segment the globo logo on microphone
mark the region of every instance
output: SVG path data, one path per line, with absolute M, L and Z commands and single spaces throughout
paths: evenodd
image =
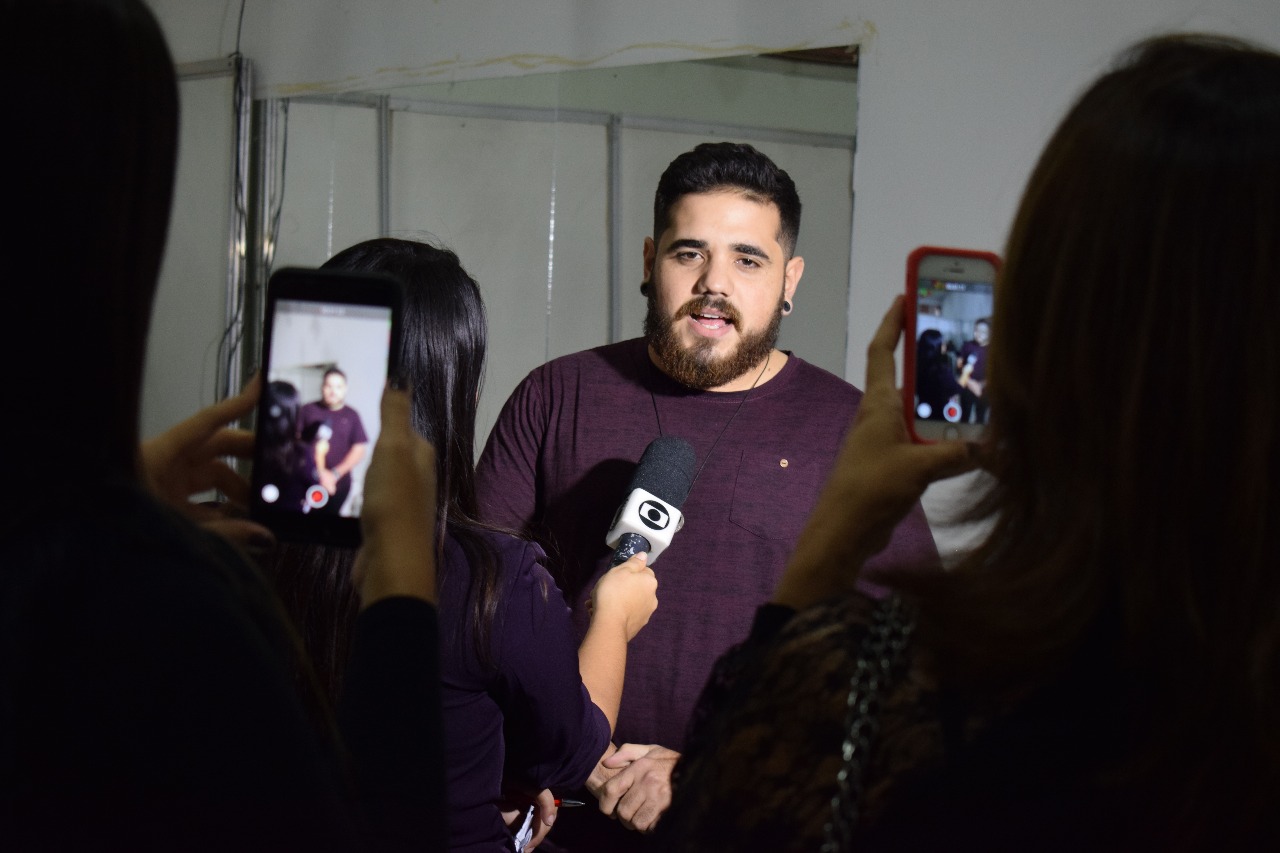
M 647 551 L 649 555 L 648 565 L 652 566 L 659 556 L 671 542 L 675 534 L 683 525 L 684 517 L 678 508 L 643 488 L 634 488 L 618 511 L 605 538 L 608 547 L 616 549 L 625 534 L 635 534 L 643 538 L 644 542 L 639 549 Z
M 642 523 L 653 531 L 660 531 L 666 529 L 670 523 L 670 516 L 666 509 L 665 505 L 653 500 L 644 500 L 638 508 L 638 514 Z

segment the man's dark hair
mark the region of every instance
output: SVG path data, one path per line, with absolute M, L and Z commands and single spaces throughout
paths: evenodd
M 347 380 L 347 376 L 343 370 L 335 366 L 333 366 L 325 370 L 322 377 L 322 381 L 327 379 L 331 375 L 338 375 L 345 381 Z
M 702 144 L 674 159 L 661 176 L 655 196 L 653 237 L 655 241 L 670 224 L 670 208 L 685 195 L 723 190 L 738 190 L 754 201 L 771 203 L 778 208 L 781 220 L 779 240 L 789 259 L 794 253 L 801 219 L 801 203 L 793 180 L 768 157 L 750 145 L 741 143 L 720 142 Z

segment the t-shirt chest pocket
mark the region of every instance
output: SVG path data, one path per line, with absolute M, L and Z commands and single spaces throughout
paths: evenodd
M 732 523 L 763 539 L 794 541 L 799 535 L 816 501 L 823 479 L 823 474 L 816 462 L 797 459 L 779 451 L 748 450 L 743 452 L 735 480 L 730 516 Z

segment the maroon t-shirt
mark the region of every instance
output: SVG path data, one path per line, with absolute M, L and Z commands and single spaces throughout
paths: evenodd
M 315 425 L 327 425 L 331 430 L 329 449 L 326 455 L 325 467 L 331 469 L 341 463 L 354 445 L 369 443 L 359 415 L 352 407 L 346 406 L 336 410 L 329 409 L 321 402 L 312 402 L 304 405 L 300 410 L 298 422 L 299 433 L 307 442 L 315 444 Z M 340 482 L 349 482 L 350 471 L 341 478 Z
M 478 465 L 479 499 L 487 521 L 529 531 L 546 548 L 552 573 L 571 604 L 580 638 L 587 625 L 586 603 L 597 577 L 608 568 L 611 552 L 604 538 L 644 450 L 660 434 L 683 437 L 693 446 L 700 470 L 684 505 L 685 525 L 653 566 L 659 580 L 657 612 L 630 645 L 615 743 L 654 743 L 681 750 L 692 709 L 717 657 L 748 634 L 757 606 L 769 600 L 854 417 L 862 393 L 843 380 L 792 355 L 774 378 L 749 392 L 702 392 L 680 385 L 652 365 L 643 339 L 635 339 L 558 358 L 533 370 L 507 400 Z M 867 565 L 868 575 L 887 567 L 933 567 L 940 562 L 923 510 L 918 506 L 897 528 L 888 547 Z

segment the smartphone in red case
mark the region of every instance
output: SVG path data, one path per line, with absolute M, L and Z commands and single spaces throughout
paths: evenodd
M 987 353 L 993 332 L 994 283 L 1000 267 L 1000 257 L 989 251 L 923 246 L 911 252 L 907 259 L 905 302 L 904 408 L 908 426 L 914 440 L 923 443 L 954 439 L 972 441 L 982 438 L 989 416 L 987 388 Z

